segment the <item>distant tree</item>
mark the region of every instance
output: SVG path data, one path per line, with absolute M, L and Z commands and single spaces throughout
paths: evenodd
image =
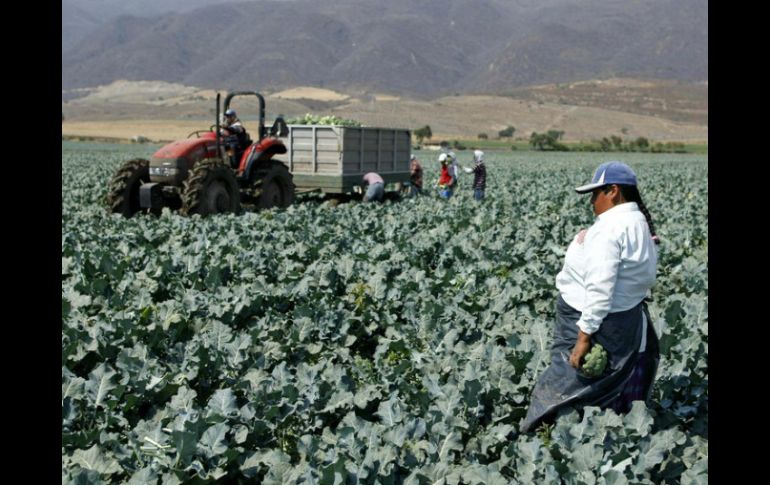
M 501 138 L 511 138 L 516 130 L 514 127 L 509 125 L 508 127 L 503 130 L 498 131 L 498 136 Z
M 477 136 L 478 140 L 479 139 L 487 140 L 488 139 L 488 135 L 485 133 L 479 133 Z
M 415 130 L 412 132 L 420 145 L 425 138 L 429 139 L 432 137 L 432 133 L 431 129 L 429 125 L 425 125 L 424 127 Z
M 599 142 L 600 151 L 607 152 L 611 151 L 612 147 L 612 143 L 611 142 L 607 137 L 603 137 Z
M 550 151 L 569 151 L 568 147 L 560 143 L 559 140 L 564 133 L 563 131 L 550 130 L 546 133 L 541 133 L 533 132 L 530 138 L 529 142 L 532 147 L 539 150 Z
M 647 138 L 643 137 L 638 137 L 635 141 L 636 146 L 642 151 L 645 151 L 649 149 L 649 141 Z
M 578 151 L 591 152 L 603 151 L 600 145 L 600 141 L 593 140 L 592 142 L 583 144 L 574 149 L 574 150 Z
M 550 130 L 547 133 L 549 137 L 555 141 L 558 141 L 563 136 L 565 132 L 564 131 Z
M 551 149 L 555 151 L 569 151 L 569 148 L 565 145 L 559 142 L 565 132 L 556 130 L 549 130 L 547 134 L 549 143 Z
M 529 143 L 533 148 L 540 150 L 544 150 L 544 146 L 546 141 L 544 134 L 540 134 L 534 131 L 530 136 Z
M 686 153 L 685 147 L 683 143 L 679 142 L 668 142 L 670 143 L 666 143 L 666 146 L 669 151 L 675 153 Z
M 622 148 L 622 138 L 619 137 L 615 135 L 611 135 L 610 139 L 616 150 L 621 150 Z
M 650 146 L 649 151 L 656 153 L 686 153 L 687 151 L 684 144 L 680 142 L 669 142 L 665 143 L 657 142 L 655 144 Z

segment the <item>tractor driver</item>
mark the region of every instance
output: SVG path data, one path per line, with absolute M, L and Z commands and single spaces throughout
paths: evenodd
M 246 131 L 241 122 L 237 117 L 236 112 L 232 109 L 227 109 L 224 114 L 224 121 L 222 129 L 222 134 L 225 136 L 236 135 L 238 138 L 241 145 L 241 149 L 245 148 L 241 140 L 245 138 Z
M 250 145 L 250 139 L 244 127 L 233 109 L 227 109 L 224 114 L 224 123 L 221 132 L 224 137 L 235 136 L 237 140 L 236 155 L 236 160 L 240 159 L 240 154 Z

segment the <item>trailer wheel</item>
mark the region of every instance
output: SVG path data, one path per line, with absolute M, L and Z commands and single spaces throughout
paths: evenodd
M 114 213 L 119 213 L 125 217 L 130 218 L 141 209 L 139 199 L 139 188 L 142 184 L 150 181 L 149 174 L 149 161 L 145 159 L 131 159 L 123 163 L 110 181 L 108 187 L 108 191 L 106 197 L 106 202 L 110 211 Z
M 208 159 L 197 163 L 193 168 L 183 186 L 181 214 L 186 215 L 199 214 L 203 216 L 207 215 L 230 212 L 238 212 L 240 208 L 240 195 L 236 178 L 232 170 L 222 159 Z
M 295 185 L 293 182 L 293 176 L 285 165 L 281 162 L 277 160 L 270 160 L 260 167 L 256 169 L 252 176 L 250 191 L 259 209 L 265 209 L 275 207 L 286 208 L 294 202 L 295 198 Z

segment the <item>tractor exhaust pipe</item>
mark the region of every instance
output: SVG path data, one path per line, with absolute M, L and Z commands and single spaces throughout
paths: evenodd
M 216 127 L 216 156 L 221 158 L 221 150 L 220 127 L 220 102 L 221 94 L 217 92 L 216 101 L 216 123 L 215 121 Z

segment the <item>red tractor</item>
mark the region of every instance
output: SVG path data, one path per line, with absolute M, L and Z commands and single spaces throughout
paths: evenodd
M 293 203 L 295 194 L 293 178 L 286 165 L 273 157 L 288 151 L 278 136 L 286 136 L 289 128 L 280 116 L 269 130 L 265 126 L 265 104 L 263 96 L 256 92 L 230 92 L 224 99 L 224 111 L 228 110 L 233 97 L 243 95 L 256 96 L 259 101 L 259 120 L 258 139 L 252 143 L 251 137 L 223 136 L 220 130 L 220 93 L 216 99 L 216 124 L 207 129 L 193 132 L 186 139 L 170 143 L 156 151 L 150 159 L 134 159 L 124 162 L 110 181 L 107 198 L 110 211 L 129 217 L 140 211 L 159 213 L 163 206 L 178 209 L 185 215 L 199 214 L 204 215 L 240 211 L 241 203 L 252 204 L 259 208 L 286 207 Z

